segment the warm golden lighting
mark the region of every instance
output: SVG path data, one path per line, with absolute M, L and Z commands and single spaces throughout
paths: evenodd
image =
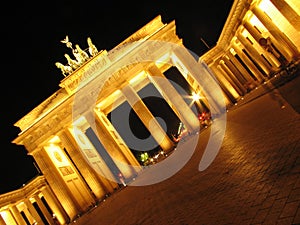
M 258 4 L 258 7 L 263 11 L 267 12 L 269 8 L 271 3 L 268 1 L 264 0 L 262 1 Z
M 82 116 L 80 117 L 75 121 L 73 122 L 73 126 L 80 127 L 82 127 L 85 123 L 86 125 L 86 119 Z
M 116 101 L 114 100 L 121 98 L 119 97 L 123 95 L 122 94 L 120 90 L 118 89 L 116 90 L 109 96 L 98 103 L 97 104 L 95 108 L 99 111 L 104 110 L 107 106 L 112 104 L 112 102 L 116 103 Z M 135 79 L 134 77 L 130 82 L 136 82 L 133 79 Z M 85 120 L 82 116 L 81 120 Z
M 171 58 L 173 61 L 173 62 L 180 71 L 185 78 L 186 78 L 189 73 L 189 71 L 188 70 L 178 58 L 176 55 L 177 54 L 173 54 L 172 53 Z
M 228 83 L 228 88 L 229 92 L 234 96 L 232 97 L 238 98 L 239 96 L 238 92 L 229 84 Z
M 159 68 L 160 68 L 166 64 L 170 63 L 170 56 L 169 52 L 165 54 L 161 57 L 155 61 L 156 66 Z
M 13 225 L 17 225 L 17 224 L 9 211 L 5 210 L 6 211 L 1 211 L 0 214 L 3 219 L 4 220 L 6 224 Z
M 145 71 L 142 71 L 139 73 L 133 78 L 128 82 L 132 85 L 137 83 L 145 77 L 146 77 L 146 75 Z M 113 93 L 114 94 L 121 94 L 121 92 L 122 91 L 118 90 Z
M 79 128 L 75 127 L 71 128 L 73 129 L 69 129 L 70 131 L 73 135 L 75 139 L 77 144 L 79 145 L 81 149 L 91 149 L 93 148 L 91 144 L 85 135 Z
M 252 15 L 249 20 L 249 23 L 256 27 L 261 33 L 265 33 L 269 31 L 265 28 L 265 27 L 256 16 Z
M 271 18 L 272 22 L 278 27 L 280 27 L 281 31 L 297 46 L 298 45 L 300 45 L 299 34 L 299 33 L 295 28 L 295 27 L 291 25 L 291 24 L 279 10 L 269 1 L 263 0 L 258 5 L 261 10 L 265 12 L 267 16 Z
M 299 0 L 284 0 L 298 13 L 296 14 L 300 15 L 300 7 Z
M 232 55 L 235 55 L 236 53 L 234 49 L 232 48 L 230 48 L 230 53 L 231 51 Z
M 200 56 L 189 55 L 187 51 L 180 51 L 183 42 L 176 33 L 175 23 L 164 24 L 159 16 L 111 50 L 98 52 L 88 38 L 90 48 L 86 60 L 81 48 L 73 53 L 78 65 L 67 56 L 68 65 L 61 67 L 64 78 L 59 85 L 59 89 L 14 125 L 22 129 L 13 143 L 27 147 L 28 153 L 36 159 L 36 166 L 41 175 L 12 192 L 4 194 L 0 199 L 2 203 L 0 210 L 0 224 L 15 225 L 24 224 L 22 216 L 28 218 L 28 224 L 43 223 L 34 208 L 42 200 L 49 204 L 50 211 L 41 206 L 41 214 L 45 213 L 45 218 L 50 222 L 51 216 L 61 224 L 76 222 L 78 216 L 85 213 L 119 188 L 119 184 L 128 185 L 135 179 L 148 163 L 153 164 L 172 153 L 180 139 L 186 137 L 192 141 L 194 134 L 199 134 L 199 124 L 207 126 L 205 122 L 218 115 L 210 133 L 222 140 L 224 132 L 223 107 L 235 104 L 250 92 L 260 87 L 260 83 L 281 75 L 281 69 L 299 59 L 300 40 L 297 20 L 300 9 L 299 0 L 234 0 L 234 4 L 216 46 L 208 49 L 207 53 Z M 173 139 L 148 108 L 139 92 L 149 83 L 153 85 L 173 111 L 181 122 Z M 128 103 L 158 145 L 147 146 L 135 137 L 130 128 L 124 132 L 123 127 L 128 122 L 124 110 L 124 117 L 113 119 L 112 112 L 123 103 Z M 186 82 L 188 91 L 184 96 L 169 82 L 160 81 L 173 66 Z M 148 147 L 160 149 L 154 156 L 147 153 Z M 72 49 L 68 36 L 62 42 Z M 121 124 L 120 134 L 114 122 L 125 122 Z M 144 179 L 138 184 L 152 184 Z M 199 162 L 199 171 L 206 169 Z M 137 154 L 130 149 L 136 149 L 142 151 Z M 163 45 L 161 41 L 167 41 L 170 45 Z M 72 67 L 70 73 L 65 69 Z M 150 45 L 151 40 L 156 42 Z
M 49 143 L 52 144 L 59 143 L 60 141 L 59 137 L 58 136 L 54 136 L 53 138 L 49 140 Z
M 69 166 L 70 164 L 68 160 L 62 151 L 62 150 L 58 145 L 51 143 L 49 145 L 44 147 L 46 151 L 51 159 L 51 161 L 58 167 L 56 168 L 63 166 Z
M 243 29 L 243 31 L 241 33 L 242 36 L 246 38 L 247 36 L 248 38 L 249 32 L 245 29 Z

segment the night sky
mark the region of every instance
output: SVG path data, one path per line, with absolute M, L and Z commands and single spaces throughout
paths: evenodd
M 13 125 L 52 94 L 59 89 L 59 83 L 64 78 L 59 69 L 54 66 L 55 62 L 67 62 L 63 54 L 71 52 L 61 41 L 68 35 L 73 45 L 78 44 L 83 49 L 87 47 L 86 38 L 90 37 L 99 50 L 104 49 L 108 51 L 114 47 L 157 16 L 161 14 L 163 23 L 168 23 L 175 20 L 178 37 L 183 39 L 184 45 L 190 50 L 200 56 L 208 50 L 207 46 L 200 40 L 203 39 L 210 48 L 216 44 L 234 0 L 187 1 L 140 1 L 136 3 L 129 1 L 116 2 L 99 0 L 95 1 L 67 1 L 39 1 L 35 2 L 25 1 L 18 3 L 13 0 L 2 6 L 1 21 L 1 45 L 2 108 L 1 131 L 0 184 L 0 194 L 20 187 L 34 177 L 37 173 L 33 159 L 27 153 L 23 146 L 17 146 L 11 143 L 21 130 Z

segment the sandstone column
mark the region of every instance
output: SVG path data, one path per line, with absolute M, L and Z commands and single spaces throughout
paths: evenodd
M 247 21 L 243 21 L 243 25 L 244 27 L 254 39 L 256 41 L 257 45 L 256 45 L 258 50 L 261 52 L 269 63 L 273 65 L 272 66 L 277 68 L 280 66 L 280 62 L 279 61 L 274 55 L 269 52 L 259 44 L 260 41 L 263 37 L 261 33 L 251 24 Z
M 199 121 L 194 113 L 181 96 L 155 64 L 148 68 L 148 70 L 150 74 L 149 78 L 154 85 L 159 91 L 162 95 L 166 101 L 178 117 L 183 123 L 189 132 L 193 132 L 198 130 L 199 128 Z
M 0 213 L 0 225 L 7 225 L 1 215 Z
M 43 202 L 41 200 L 38 195 L 35 195 L 34 198 L 38 206 L 41 210 L 43 214 L 47 220 L 50 225 L 55 225 L 55 223 L 52 216 L 45 206 Z
M 78 145 L 75 140 L 67 129 L 59 133 L 59 137 L 69 154 L 78 169 L 89 187 L 98 200 L 104 197 L 106 193 L 112 192 L 112 188 L 110 188 L 109 182 L 97 174 L 89 164 L 80 151 Z
M 225 93 L 227 98 L 230 102 L 232 105 L 232 103 L 236 103 L 236 99 L 240 96 L 239 95 L 233 87 L 229 80 L 225 79 L 228 77 L 222 75 L 221 72 L 218 68 L 216 64 L 214 62 L 214 64 L 210 66 L 210 67 L 216 76 L 219 81 L 219 84 L 221 88 L 224 92 Z
M 240 96 L 242 96 L 247 92 L 245 88 L 240 82 L 228 68 L 223 60 L 220 60 L 219 65 L 217 67 L 221 72 L 226 79 L 230 81 L 231 85 L 233 86 Z
M 116 140 L 117 138 L 116 133 L 112 133 L 103 123 L 105 123 L 99 115 L 97 111 L 93 112 L 88 112 L 84 115 L 88 123 L 90 124 L 90 128 L 85 131 L 86 134 L 90 140 L 93 144 L 95 148 L 103 159 L 105 164 L 105 172 L 104 176 L 108 178 L 108 179 L 116 184 L 121 182 L 120 178 L 124 177 L 127 181 L 131 179 L 137 175 L 136 168 L 131 166 L 129 160 L 127 159 L 122 151 L 123 149 L 121 148 Z
M 66 212 L 57 198 L 52 191 L 50 187 L 46 187 L 42 189 L 42 193 L 45 199 L 45 200 L 55 215 L 58 220 L 61 224 L 65 224 L 65 223 L 69 222 L 69 218 Z
M 299 33 L 300 31 L 300 17 L 294 9 L 284 0 L 270 0 L 273 4 L 280 12 L 289 22 Z
M 228 69 L 239 82 L 242 86 L 243 84 L 243 88 L 245 88 L 244 85 L 247 81 L 245 78 L 240 72 L 229 58 L 226 54 L 225 56 L 222 57 L 222 59 L 224 62 L 224 69 Z
M 247 55 L 243 52 L 241 48 L 235 44 L 233 44 L 232 47 L 235 51 L 237 55 L 238 55 L 248 68 L 251 71 L 254 77 L 253 76 L 252 78 L 258 81 L 259 82 L 265 81 L 262 73 L 261 72 L 251 60 L 252 59 L 249 59 Z
M 36 210 L 32 203 L 29 199 L 25 199 L 24 202 L 30 213 L 35 220 L 38 224 L 44 224 L 44 223 L 40 215 L 39 214 Z
M 181 73 L 190 75 L 193 79 L 203 90 L 205 95 L 208 100 L 211 110 L 212 114 L 219 115 L 224 114 L 225 106 L 224 97 L 223 93 L 219 91 L 219 85 L 216 79 L 205 63 L 201 62 L 196 62 L 195 58 L 185 49 L 181 47 L 177 48 L 174 48 L 171 57 L 173 63 L 178 69 Z
M 27 225 L 16 205 L 13 205 L 9 208 L 15 220 L 17 221 L 18 225 Z
M 266 75 L 270 75 L 269 74 L 271 70 L 271 66 L 264 60 L 259 52 L 254 47 L 244 36 L 239 33 L 238 32 L 237 38 L 241 43 L 244 47 L 249 53 L 255 61 L 263 70 Z
M 112 123 L 110 122 L 104 113 L 104 112 L 99 109 L 95 111 L 97 124 L 101 126 L 106 129 L 106 130 L 110 135 L 111 139 L 116 143 L 120 151 L 120 155 L 123 161 L 134 167 L 134 171 L 132 172 L 138 172 L 142 169 L 139 163 L 135 157 L 122 138 L 114 127 Z
M 260 8 L 255 5 L 254 5 L 251 10 L 254 14 L 262 23 L 268 30 L 273 37 L 275 38 L 270 41 L 274 42 L 278 42 L 277 46 L 276 46 L 285 57 L 288 61 L 291 61 L 294 57 L 298 55 L 299 53 L 296 47 L 288 38 L 272 21 Z
M 126 98 L 128 102 L 137 115 L 141 120 L 145 126 L 149 131 L 153 137 L 157 142 L 162 149 L 163 151 L 167 152 L 171 150 L 174 146 L 173 142 L 172 142 L 158 122 L 147 107 L 146 106 L 142 100 L 131 86 L 129 83 L 128 84 L 121 89 L 121 90 L 123 94 Z
M 44 149 L 40 149 L 39 151 L 36 151 L 32 153 L 41 170 L 52 189 L 70 218 L 73 220 L 81 210 L 80 206 L 79 205 L 76 200 L 72 197 L 72 193 L 69 190 L 64 181 L 52 162 L 48 155 Z
M 253 76 L 255 75 L 251 75 L 241 63 L 236 57 L 236 56 L 232 54 L 234 53 L 229 52 L 227 55 L 231 61 L 238 70 L 242 75 L 246 81 L 247 82 L 255 82 L 255 78 Z M 234 52 L 239 56 L 236 51 Z

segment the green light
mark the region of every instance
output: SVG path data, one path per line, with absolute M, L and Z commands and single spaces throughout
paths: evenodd
M 149 158 L 149 156 L 147 152 L 143 153 L 140 155 L 140 157 L 141 161 L 144 162 Z

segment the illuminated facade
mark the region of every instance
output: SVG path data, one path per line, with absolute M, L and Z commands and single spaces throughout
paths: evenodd
M 151 82 L 158 90 L 177 116 L 185 125 L 190 133 L 198 129 L 199 121 L 195 114 L 185 102 L 180 94 L 167 82 L 159 82 L 155 77 L 165 78 L 164 72 L 176 67 L 196 93 L 205 96 L 202 90 L 207 80 L 201 80 L 193 71 L 189 59 L 191 55 L 186 51 L 177 50 L 174 45 L 183 47 L 182 41 L 176 34 L 175 20 L 165 25 L 158 16 L 110 51 L 103 50 L 92 54 L 77 68 L 67 68 L 57 64 L 65 76 L 59 85 L 60 89 L 25 116 L 15 124 L 21 131 L 13 143 L 25 146 L 29 154 L 33 156 L 43 175 L 39 176 L 20 189 L 0 196 L 0 225 L 53 224 L 65 224 L 75 219 L 121 186 L 135 178 L 143 168 L 108 117 L 111 112 L 125 101 L 129 104 L 164 152 L 169 152 L 175 145 L 151 113 L 137 92 Z M 300 47 L 300 6 L 297 0 L 267 0 L 259 1 L 235 0 L 216 46 L 200 57 L 197 65 L 207 64 L 209 68 L 201 66 L 200 72 L 205 74 L 209 80 L 212 71 L 218 79 L 228 105 L 235 103 L 242 96 L 258 85 L 274 76 L 283 69 L 298 62 Z M 220 100 L 216 95 L 213 101 L 202 100 L 204 104 L 218 113 Z M 64 43 L 71 44 L 67 38 Z M 97 89 L 100 83 L 101 89 Z
M 300 5 L 298 0 L 252 0 L 244 1 L 234 1 L 232 8 L 223 29 L 216 46 L 206 53 L 201 56 L 201 60 L 205 61 L 215 74 L 218 79 L 227 98 L 228 104 L 234 103 L 242 96 L 263 82 L 277 75 L 285 69 L 299 64 L 300 38 Z

